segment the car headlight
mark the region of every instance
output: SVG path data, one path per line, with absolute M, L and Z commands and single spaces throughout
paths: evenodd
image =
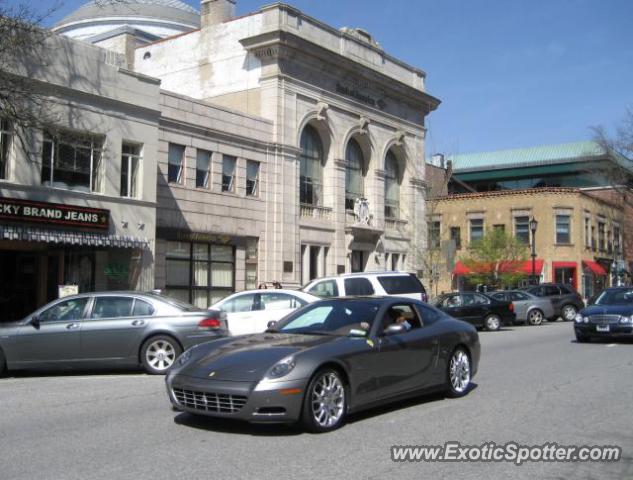
M 296 364 L 294 357 L 287 357 L 282 360 L 273 366 L 270 370 L 266 376 L 267 379 L 277 379 L 285 376 L 292 371 Z
M 578 313 L 575 317 L 575 322 L 578 323 L 583 323 L 583 317 L 582 315 Z
M 620 323 L 627 324 L 632 324 L 633 322 L 633 316 L 624 316 L 620 319 Z

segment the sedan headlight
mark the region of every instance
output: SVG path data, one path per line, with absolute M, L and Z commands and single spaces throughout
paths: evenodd
M 575 317 L 575 322 L 578 323 L 583 323 L 583 317 L 582 315 L 578 313 Z
M 272 367 L 266 376 L 267 379 L 277 379 L 285 376 L 292 371 L 296 364 L 294 357 L 286 357 Z
M 633 324 L 633 316 L 624 316 L 620 318 L 620 323 L 627 324 Z

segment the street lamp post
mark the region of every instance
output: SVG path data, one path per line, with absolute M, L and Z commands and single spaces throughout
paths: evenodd
M 535 234 L 537 229 L 538 223 L 536 219 L 533 216 L 529 223 L 529 227 L 532 235 L 531 236 L 532 241 L 531 244 L 532 273 L 532 284 L 538 284 L 538 281 L 536 279 L 536 262 L 535 239 Z

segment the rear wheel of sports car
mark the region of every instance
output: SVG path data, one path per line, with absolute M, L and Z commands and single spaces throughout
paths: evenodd
M 535 326 L 540 325 L 542 324 L 544 317 L 543 313 L 541 310 L 537 309 L 532 309 L 528 314 L 528 323 Z
M 470 359 L 467 353 L 461 346 L 453 351 L 448 363 L 447 375 L 448 389 L 448 396 L 455 398 L 463 396 L 467 393 L 470 385 L 471 375 Z
M 491 331 L 495 331 L 499 329 L 501 324 L 501 320 L 499 316 L 497 315 L 490 315 L 485 318 L 484 324 L 487 330 Z
M 145 341 L 141 349 L 141 362 L 147 373 L 156 375 L 165 374 L 182 352 L 181 348 L 177 341 L 171 337 L 164 335 L 160 335 L 149 338 Z
M 562 317 L 564 321 L 573 321 L 576 315 L 577 311 L 576 307 L 574 305 L 568 304 L 569 305 L 565 305 L 562 309 Z
M 304 404 L 302 418 L 304 426 L 310 431 L 316 433 L 321 433 L 331 431 L 340 427 L 344 422 L 346 416 L 347 404 L 347 387 L 340 373 L 333 369 L 328 368 L 319 371 L 314 375 L 309 385 L 304 398 Z

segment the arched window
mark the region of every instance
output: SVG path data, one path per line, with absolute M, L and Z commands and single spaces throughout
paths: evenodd
M 300 177 L 300 203 L 303 204 L 317 206 L 321 205 L 323 189 L 323 167 L 324 159 L 322 142 L 316 130 L 308 124 L 303 131 L 301 136 Z
M 347 145 L 346 154 L 346 179 L 345 202 L 345 208 L 351 210 L 354 208 L 355 200 L 364 196 L 364 174 L 364 158 L 363 153 L 357 141 L 351 139 Z
M 385 165 L 385 218 L 399 218 L 400 214 L 400 168 L 396 157 L 391 150 L 386 154 Z

